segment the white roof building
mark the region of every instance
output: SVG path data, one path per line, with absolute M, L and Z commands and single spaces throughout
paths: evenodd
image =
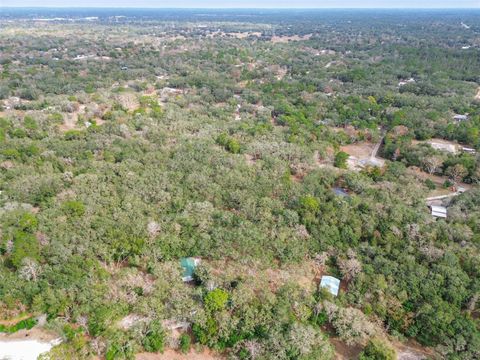
M 321 282 L 320 283 L 320 287 L 323 288 L 327 289 L 332 295 L 337 296 L 339 291 L 340 285 L 340 280 L 334 277 L 330 276 L 322 276 Z
M 467 153 L 474 154 L 476 153 L 476 150 L 473 148 L 466 147 L 462 147 L 462 151 Z
M 447 208 L 442 206 L 432 205 L 431 208 L 431 212 L 432 216 L 439 218 L 447 218 Z
M 459 121 L 463 121 L 468 120 L 468 115 L 466 114 L 457 114 L 453 116 L 454 120 Z

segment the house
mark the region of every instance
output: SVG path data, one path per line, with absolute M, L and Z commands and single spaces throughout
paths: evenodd
M 320 288 L 324 288 L 329 291 L 332 295 L 337 296 L 339 291 L 340 285 L 340 280 L 334 277 L 330 276 L 322 276 L 320 284 Z
M 457 114 L 453 116 L 453 119 L 458 122 L 464 121 L 468 120 L 468 115 L 466 114 Z
M 442 218 L 447 218 L 447 208 L 443 206 L 432 205 L 431 208 L 431 213 L 433 217 Z
M 201 260 L 198 258 L 189 257 L 187 258 L 181 258 L 180 263 L 181 266 L 183 270 L 182 279 L 185 282 L 189 282 L 193 280 L 193 276 L 195 271 L 195 268 L 200 264 Z

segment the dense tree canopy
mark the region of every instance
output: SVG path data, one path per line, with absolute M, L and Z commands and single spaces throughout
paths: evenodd
M 332 338 L 364 348 L 359 359 L 393 359 L 395 352 L 388 340 L 413 338 L 442 358 L 467 360 L 480 357 L 479 305 L 480 281 L 480 157 L 480 69 L 478 12 L 362 14 L 347 12 L 244 15 L 238 23 L 222 12 L 212 21 L 190 13 L 127 18 L 47 22 L 30 19 L 8 22 L 19 14 L 7 12 L 0 19 L 0 315 L 6 319 L 47 314 L 47 327 L 61 334 L 65 342 L 51 352 L 54 358 L 88 358 L 96 354 L 109 359 L 131 358 L 139 351 L 157 352 L 175 346 L 187 353 L 191 343 L 204 345 L 237 359 L 333 359 Z M 447 187 L 466 187 L 466 192 L 448 199 L 448 219 L 433 219 L 424 200 L 431 191 L 442 190 L 441 179 Z M 363 164 L 361 170 L 350 168 L 348 147 L 380 143 L 378 154 L 366 154 L 367 159 L 383 157 L 380 167 Z M 183 284 L 179 259 L 191 256 L 203 259 L 192 284 Z M 321 275 L 332 275 L 342 280 L 338 298 L 318 286 Z M 176 340 L 169 330 L 176 323 L 186 323 L 182 336 Z M 434 146 L 441 140 L 455 151 L 445 151 Z M 465 120 L 455 120 L 453 115 L 467 115 Z M 428 180 L 417 181 L 419 173 Z

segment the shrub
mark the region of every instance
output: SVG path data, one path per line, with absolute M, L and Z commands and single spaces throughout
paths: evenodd
M 1 153 L 5 158 L 13 160 L 15 159 L 19 159 L 20 157 L 20 152 L 16 149 L 10 148 L 6 148 L 8 149 L 4 149 Z
M 20 229 L 24 231 L 32 233 L 37 227 L 38 225 L 38 221 L 35 215 L 30 213 L 25 213 L 20 216 L 20 217 L 17 224 Z
M 454 185 L 450 180 L 445 180 L 444 184 L 443 182 L 443 187 L 446 188 L 448 188 Z
M 226 306 L 229 297 L 228 293 L 224 290 L 217 288 L 206 295 L 204 299 L 205 306 L 208 310 L 212 312 L 219 311 L 223 310 Z
M 145 350 L 149 352 L 163 352 L 164 348 L 165 334 L 159 322 L 155 320 L 150 324 L 145 337 L 142 344 Z
M 339 337 L 349 345 L 362 343 L 376 333 L 375 327 L 360 310 L 353 308 L 341 308 L 334 304 L 326 301 L 324 304 L 324 308 L 330 322 L 335 329 Z
M 226 134 L 222 134 L 218 136 L 216 140 L 217 144 L 218 144 L 222 146 L 228 151 L 232 153 L 236 154 L 240 152 L 240 143 L 234 138 Z
M 435 184 L 432 180 L 428 179 L 425 180 L 425 185 L 426 185 L 428 189 L 432 190 L 436 189 L 436 185 Z
M 359 356 L 359 360 L 396 360 L 396 355 L 394 349 L 392 348 L 386 343 L 381 340 L 377 339 L 371 339 L 365 348 Z
M 340 151 L 335 155 L 334 162 L 334 166 L 339 168 L 346 169 L 347 167 L 347 160 L 349 157 L 350 156 L 346 153 L 342 151 Z
M 17 231 L 14 236 L 13 244 L 14 244 L 12 252 L 10 258 L 11 263 L 15 268 L 19 268 L 22 264 L 22 260 L 25 258 L 30 258 L 34 260 L 38 260 L 40 256 L 40 249 L 39 244 L 37 240 L 32 234 L 21 231 Z
M 182 334 L 180 337 L 179 341 L 180 347 L 180 351 L 185 354 L 189 352 L 190 351 L 191 343 L 191 339 L 189 335 L 187 334 Z
M 78 130 L 67 130 L 64 135 L 66 140 L 76 140 L 81 139 L 84 137 L 84 133 L 82 131 Z
M 325 311 L 321 311 L 316 314 L 313 314 L 310 320 L 312 323 L 318 326 L 322 326 L 328 321 L 328 317 Z
M 68 201 L 63 204 L 63 209 L 66 214 L 70 216 L 74 217 L 82 216 L 85 212 L 85 207 L 83 203 L 79 201 L 70 200 L 72 201 Z
M 309 195 L 307 195 L 300 198 L 300 205 L 303 212 L 308 213 L 316 214 L 319 210 L 320 208 L 320 204 L 318 200 L 313 196 Z
M 37 323 L 37 321 L 33 318 L 29 318 L 20 321 L 14 325 L 9 326 L 3 325 L 0 324 L 0 333 L 4 332 L 5 333 L 14 333 L 20 330 L 24 329 L 29 330 L 33 328 Z

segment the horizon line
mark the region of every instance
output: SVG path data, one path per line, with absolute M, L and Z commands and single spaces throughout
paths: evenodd
M 350 10 L 357 10 L 368 9 L 373 10 L 377 9 L 396 10 L 453 10 L 457 9 L 466 10 L 480 10 L 480 5 L 477 7 L 396 7 L 398 6 L 390 7 L 332 7 L 328 6 L 318 7 L 205 7 L 171 7 L 167 6 L 163 7 L 159 6 L 146 6 L 141 7 L 129 6 L 56 6 L 4 6 L 0 4 L 0 9 L 156 9 L 179 10 L 200 10 L 204 9 L 217 10 L 223 10 L 227 9 L 234 10 L 263 10 L 267 9 L 274 10 L 278 10 L 282 9 L 287 10 L 316 10 L 327 9 Z

